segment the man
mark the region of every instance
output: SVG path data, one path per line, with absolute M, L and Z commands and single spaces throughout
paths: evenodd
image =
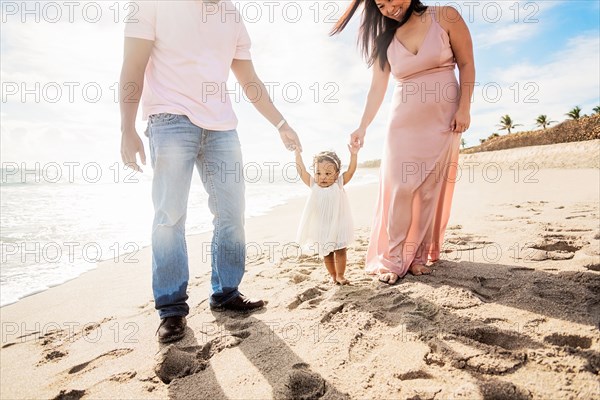
M 142 141 L 134 128 L 142 88 L 143 118 L 149 120 L 147 134 L 150 144 L 151 161 L 154 172 L 152 194 L 155 211 L 152 232 L 152 282 L 155 305 L 161 319 L 158 331 L 159 341 L 165 343 L 180 340 L 184 335 L 189 307 L 186 302 L 189 273 L 184 230 L 188 197 L 194 164 L 198 170 L 209 197 L 209 207 L 213 215 L 212 265 L 210 307 L 214 310 L 248 311 L 263 307 L 264 301 L 250 300 L 239 292 L 238 287 L 243 277 L 245 258 L 244 209 L 244 184 L 241 151 L 236 129 L 237 123 L 225 85 L 231 69 L 258 111 L 279 130 L 281 139 L 288 150 L 301 147 L 298 137 L 272 103 L 262 82 L 255 73 L 250 53 L 250 39 L 240 15 L 230 0 L 212 1 L 193 0 L 189 1 L 146 1 L 134 3 L 135 11 L 125 29 L 124 60 L 120 80 L 120 96 L 122 140 L 121 151 L 123 163 L 140 172 L 136 156 L 139 152 L 140 162 L 145 165 L 145 155 Z

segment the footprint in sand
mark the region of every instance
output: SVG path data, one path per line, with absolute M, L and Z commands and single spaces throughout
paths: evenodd
M 300 273 L 294 273 L 290 279 L 291 282 L 295 284 L 298 284 L 305 281 L 310 280 L 310 277 L 307 275 Z
M 74 374 L 79 373 L 83 371 L 88 371 L 95 368 L 100 360 L 104 358 L 114 359 L 115 358 L 122 357 L 134 350 L 130 348 L 122 348 L 120 349 L 115 349 L 100 355 L 89 361 L 76 365 L 72 367 L 68 370 L 68 374 Z
M 564 286 L 559 283 L 552 281 L 535 280 L 533 282 L 532 293 L 541 299 L 545 299 L 560 304 L 560 305 L 569 304 L 575 300 L 575 295 L 571 292 L 567 290 Z
M 600 271 L 600 263 L 591 263 L 593 264 L 588 264 L 583 267 L 587 269 L 587 270 L 596 271 Z
M 137 375 L 137 371 L 126 371 L 128 372 L 123 372 L 115 374 L 108 378 L 109 381 L 117 382 L 121 383 L 126 382 L 132 379 Z
M 483 326 L 472 329 L 469 329 L 457 332 L 458 335 L 467 338 L 485 345 L 499 347 L 506 350 L 518 350 L 526 348 L 536 348 L 540 346 L 534 341 L 523 335 L 502 331 L 494 327 L 488 326 Z
M 322 294 L 323 290 L 317 287 L 312 287 L 307 289 L 298 295 L 296 296 L 295 300 L 290 303 L 287 307 L 290 310 L 296 309 L 302 304 L 308 301 L 315 300 L 318 301 L 314 301 L 309 305 L 313 306 L 321 301 L 320 297 Z
M 309 365 L 304 363 L 298 363 L 293 366 L 283 379 L 281 379 L 274 389 L 274 398 L 287 400 L 298 399 L 317 399 L 321 398 L 334 399 L 350 399 L 349 395 L 344 393 L 339 392 L 325 381 L 320 375 L 311 371 Z
M 166 384 L 170 384 L 172 380 L 193 374 L 203 370 L 207 367 L 207 361 L 201 357 L 201 354 L 197 348 L 179 348 L 173 345 L 169 345 L 160 352 L 159 359 L 155 368 L 156 375 Z
M 59 394 L 52 399 L 53 400 L 78 400 L 82 398 L 82 397 L 86 395 L 86 391 L 84 390 L 61 390 Z
M 541 239 L 536 242 L 527 244 L 523 247 L 521 253 L 522 257 L 518 257 L 515 259 L 522 259 L 532 261 L 559 260 L 568 260 L 573 258 L 576 252 L 582 248 L 584 244 L 579 237 L 570 237 L 562 235 L 554 234 L 552 235 L 546 235 Z
M 42 339 L 38 342 L 44 347 L 51 346 L 67 341 L 72 341 L 75 335 L 68 337 L 68 331 L 61 329 L 56 329 L 58 330 L 53 330 L 46 333 L 39 338 Z
M 477 250 L 485 248 L 487 245 L 492 244 L 492 242 L 485 240 L 480 237 L 476 237 L 470 234 L 463 234 L 459 235 L 458 234 L 446 239 L 443 246 L 444 250 L 442 251 L 445 253 L 449 253 L 453 251 L 457 251 L 462 252 L 466 251 Z
M 526 354 L 522 349 L 540 347 L 535 342 L 525 336 L 501 331 L 491 326 L 484 326 L 473 329 L 460 329 L 445 337 L 439 343 L 429 342 L 433 354 L 429 358 L 431 363 L 449 364 L 458 369 L 466 369 L 489 375 L 495 375 L 513 372 L 522 367 L 526 361 Z
M 38 341 L 41 345 L 43 347 L 42 358 L 37 364 L 38 366 L 50 362 L 54 362 L 58 361 L 67 355 L 68 351 L 64 348 L 67 344 L 72 343 L 78 339 L 85 338 L 89 335 L 95 336 L 91 333 L 102 326 L 101 325 L 114 319 L 114 317 L 108 317 L 98 322 L 85 324 L 82 329 L 74 331 L 71 335 L 67 330 L 59 329 L 50 331 L 39 337 Z M 40 332 L 36 332 L 38 335 Z
M 406 294 L 398 291 L 397 289 L 393 288 L 368 297 L 368 301 L 374 309 L 397 312 L 404 312 L 413 311 L 417 308 L 417 304 Z
M 434 377 L 433 376 L 425 371 L 421 370 L 415 370 L 413 371 L 409 371 L 405 373 L 394 373 L 393 375 L 394 377 L 403 381 L 422 379 L 431 379 Z
M 586 218 L 589 216 L 587 215 L 575 215 L 571 216 L 567 216 L 565 219 L 569 220 L 579 218 Z
M 6 348 L 11 346 L 29 341 L 37 341 L 44 346 L 50 343 L 51 337 L 58 336 L 66 336 L 65 330 L 52 330 L 40 336 L 41 332 L 39 331 L 35 331 L 22 335 L 16 337 L 17 341 L 4 344 L 1 348 Z M 42 340 L 40 339 L 45 338 Z
M 401 292 L 396 288 L 391 288 L 374 295 L 366 297 L 366 301 L 360 306 L 364 309 L 368 310 L 374 318 L 393 325 L 403 321 L 409 326 L 417 325 L 422 323 L 423 319 L 430 320 L 434 320 L 439 311 L 440 307 L 430 301 L 421 299 L 413 299 L 406 293 Z
M 325 323 L 331 320 L 331 319 L 334 315 L 339 313 L 343 311 L 343 310 L 346 305 L 345 303 L 340 303 L 342 304 L 336 304 L 328 309 L 322 316 L 320 320 L 321 323 Z
M 592 344 L 592 338 L 576 335 L 570 335 L 566 334 L 552 333 L 554 334 L 545 337 L 544 342 L 554 345 L 564 347 L 578 348 L 585 349 L 589 349 Z
M 437 305 L 445 308 L 456 309 L 465 309 L 479 306 L 484 303 L 481 299 L 474 295 L 472 291 L 462 288 L 450 287 L 452 286 L 444 285 L 443 286 L 436 288 L 427 294 L 425 298 Z
M 158 361 L 155 367 L 155 374 L 166 384 L 171 383 L 174 379 L 188 376 L 203 370 L 207 367 L 209 360 L 216 354 L 228 348 L 238 346 L 242 341 L 250 336 L 250 332 L 245 329 L 240 331 L 232 332 L 228 335 L 222 335 L 208 342 L 202 346 L 193 346 L 180 348 L 175 345 L 170 345 L 161 350 L 158 356 Z M 231 327 L 236 326 L 240 327 L 246 325 L 242 324 L 238 325 L 234 322 L 227 325 Z
M 544 246 L 543 250 L 552 251 L 565 251 L 574 252 L 580 249 L 586 244 L 590 244 L 582 240 L 582 236 L 576 235 L 562 235 L 544 235 L 542 243 L 543 247 Z
M 41 365 L 46 363 L 49 362 L 55 362 L 68 355 L 68 351 L 52 350 L 48 350 L 50 351 L 46 351 L 42 359 L 42 360 L 39 361 L 37 365 Z
M 480 384 L 480 390 L 484 399 L 500 399 L 523 400 L 529 400 L 533 397 L 530 391 L 524 388 L 521 388 L 512 383 L 498 380 L 489 380 Z
M 431 352 L 426 355 L 425 362 L 429 365 L 450 366 L 456 369 L 473 371 L 478 374 L 489 375 L 499 375 L 517 370 L 521 367 L 525 360 L 525 357 L 513 357 L 511 352 L 504 350 L 499 350 L 492 346 L 484 346 L 470 342 L 463 343 L 464 339 L 453 340 L 447 337 L 435 343 L 429 342 Z
M 308 365 L 302 363 L 300 364 L 295 364 L 285 378 L 280 386 L 275 390 L 276 398 L 287 399 L 296 399 L 300 398 L 315 399 L 325 396 L 326 386 L 325 380 L 317 374 L 311 372 Z
M 463 282 L 451 282 L 455 286 L 466 286 L 465 289 L 469 290 L 481 300 L 485 302 L 489 302 L 494 300 L 495 298 L 499 296 L 501 292 L 505 285 L 507 285 L 506 279 L 496 278 L 489 278 L 478 276 L 476 276 L 472 279 L 475 281 L 473 286 L 467 285 Z

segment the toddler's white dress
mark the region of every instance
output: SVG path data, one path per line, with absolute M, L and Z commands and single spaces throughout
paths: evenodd
M 310 186 L 311 192 L 304 209 L 297 234 L 297 241 L 303 250 L 325 256 L 335 250 L 345 248 L 353 242 L 354 236 L 353 222 L 349 202 L 343 186 L 343 177 L 341 173 L 337 181 L 329 187 L 324 188 L 315 183 L 314 179 L 310 177 Z

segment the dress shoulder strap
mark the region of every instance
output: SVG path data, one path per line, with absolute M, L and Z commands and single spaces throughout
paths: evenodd
M 437 23 L 435 24 L 439 25 L 439 22 L 438 17 L 436 13 L 436 7 L 434 6 L 428 6 L 427 11 L 427 12 L 431 15 L 432 23 Z
M 428 12 L 434 15 L 435 15 L 435 7 L 433 6 L 428 6 L 427 9 Z

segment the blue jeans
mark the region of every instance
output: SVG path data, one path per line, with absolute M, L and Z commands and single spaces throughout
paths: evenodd
M 187 289 L 189 277 L 187 248 L 185 238 L 185 227 L 188 199 L 194 165 L 196 166 L 209 197 L 209 208 L 213 216 L 214 231 L 210 249 L 212 270 L 210 304 L 214 306 L 225 304 L 239 295 L 238 287 L 243 277 L 245 264 L 244 199 L 245 187 L 240 143 L 236 131 L 212 131 L 195 126 L 185 115 L 159 114 L 150 116 L 147 134 L 150 140 L 150 155 L 154 174 L 152 188 L 152 195 L 155 213 L 152 230 L 152 285 L 156 308 L 161 318 L 187 315 L 189 311 Z

